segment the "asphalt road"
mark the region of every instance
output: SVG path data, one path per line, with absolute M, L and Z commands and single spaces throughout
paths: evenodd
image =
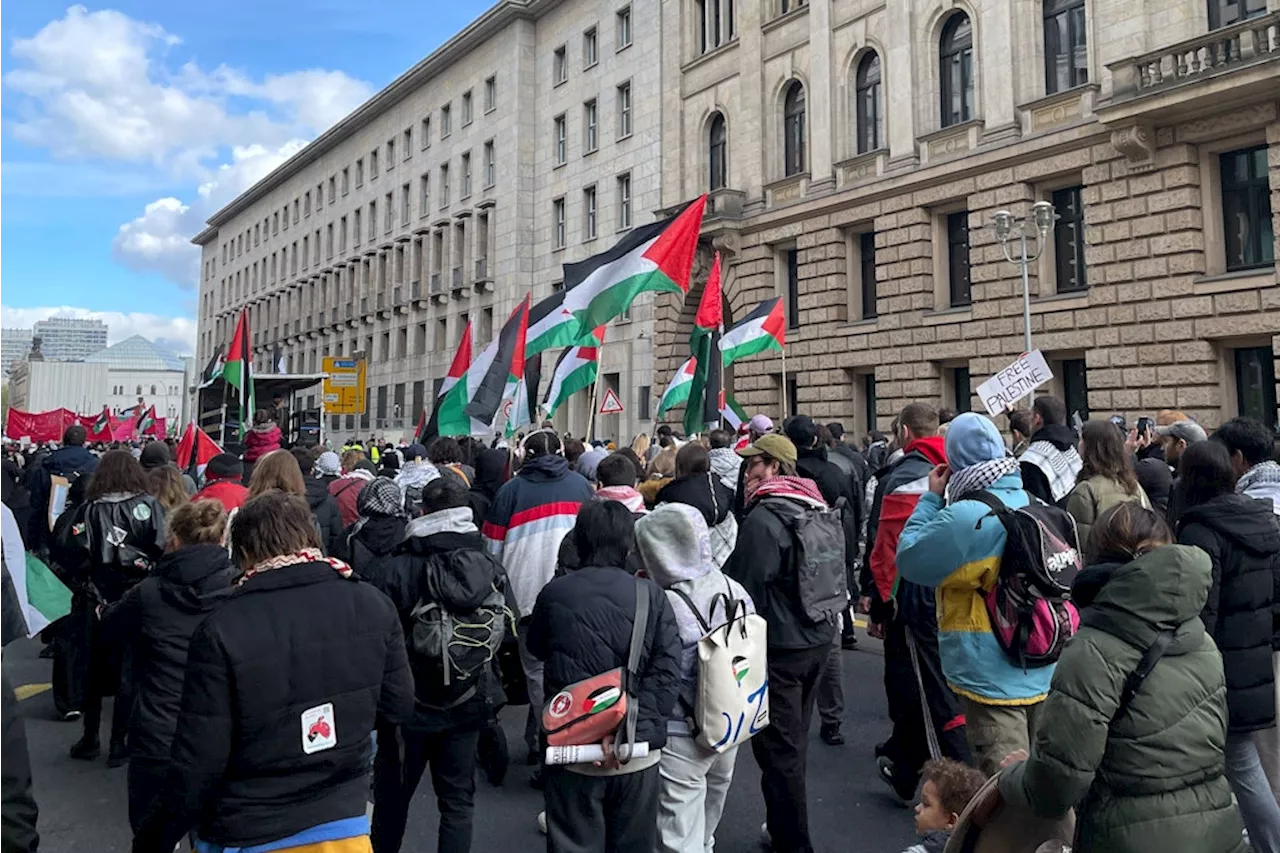
M 860 650 L 843 653 L 846 700 L 845 730 L 847 744 L 829 748 L 818 739 L 816 714 L 811 735 L 808 783 L 811 828 L 817 850 L 845 853 L 899 853 L 915 839 L 911 812 L 896 801 L 876 776 L 872 748 L 889 733 L 881 678 L 882 660 L 880 645 L 862 635 Z M 41 850 L 53 852 L 91 850 L 100 853 L 127 853 L 131 839 L 126 810 L 126 769 L 107 770 L 104 758 L 90 764 L 69 759 L 67 751 L 80 734 L 79 724 L 55 722 L 50 692 L 40 689 L 50 681 L 50 661 L 37 659 L 38 643 L 28 641 L 11 644 L 4 652 L 4 667 L 20 696 L 30 694 L 22 703 L 40 818 Z M 542 849 L 545 843 L 533 822 L 541 806 L 541 794 L 527 785 L 528 769 L 515 761 L 503 787 L 495 788 L 479 777 L 473 850 L 477 853 Z M 718 853 L 761 850 L 759 829 L 764 814 L 757 767 L 748 747 L 740 751 L 735 779 L 717 838 Z M 403 851 L 429 851 L 435 848 L 436 812 L 427 775 L 420 786 L 408 825 Z M 523 707 L 504 710 L 503 720 L 516 759 L 522 758 Z M 110 721 L 104 720 L 104 739 Z

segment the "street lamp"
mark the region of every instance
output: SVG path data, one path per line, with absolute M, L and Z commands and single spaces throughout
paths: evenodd
M 1007 261 L 1021 266 L 1024 311 L 1024 346 L 1027 353 L 1031 351 L 1029 267 L 1041 257 L 1058 216 L 1050 202 L 1044 200 L 1033 203 L 1031 217 L 1017 217 L 1007 210 L 1000 210 L 992 215 L 993 227 Z M 1032 235 L 1035 240 L 1034 253 L 1029 253 L 1028 240 L 1028 227 L 1035 229 Z M 1011 246 L 1019 249 L 1016 255 L 1011 252 Z

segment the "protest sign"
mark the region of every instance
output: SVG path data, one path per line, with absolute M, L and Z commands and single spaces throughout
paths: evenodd
M 1036 350 L 1023 354 L 1009 366 L 997 372 L 978 387 L 977 392 L 987 411 L 993 417 L 1006 412 L 1021 399 L 1028 396 L 1037 388 L 1051 380 L 1053 376 L 1041 352 Z

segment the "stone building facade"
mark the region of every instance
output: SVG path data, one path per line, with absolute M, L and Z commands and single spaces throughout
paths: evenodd
M 1280 3 L 1275 0 L 1049 0 L 1016 4 L 994 0 L 822 0 L 749 3 L 726 0 L 663 0 L 663 205 L 710 190 L 703 270 L 713 249 L 722 252 L 727 319 L 743 316 L 764 299 L 782 296 L 788 311 L 786 384 L 777 352 L 739 362 L 728 382 L 749 411 L 800 411 L 862 431 L 885 428 L 904 404 L 916 400 L 981 411 L 977 385 L 1024 350 L 1021 268 L 1007 259 L 991 222 L 997 210 L 1029 218 L 1034 201 L 1049 201 L 1059 217 L 1040 257 L 1029 264 L 1030 329 L 1056 374 L 1050 387 L 1083 416 L 1140 415 L 1176 406 L 1211 427 L 1242 411 L 1276 423 L 1276 353 L 1280 348 L 1280 302 L 1276 242 L 1280 226 Z M 703 273 L 688 300 L 660 299 L 655 331 L 659 387 L 684 358 Z
M 238 315 L 247 306 L 258 370 L 273 370 L 279 353 L 290 373 L 319 372 L 325 357 L 362 353 L 368 360 L 367 412 L 361 416 L 330 416 L 324 424 L 339 440 L 356 433 L 400 437 L 431 406 L 467 322 L 472 322 L 475 352 L 492 340 L 527 292 L 537 301 L 559 287 L 561 266 L 603 251 L 635 223 L 648 222 L 661 204 L 659 0 L 503 0 L 212 218 L 194 241 L 203 248 L 197 363 L 205 364 L 219 344 L 229 343 Z M 648 417 L 652 372 L 652 303 L 644 298 L 610 330 L 602 360 L 602 380 L 621 395 L 626 411 L 600 422 L 601 434 L 630 436 Z M 588 417 L 585 396 L 556 417 L 564 428 L 581 434 Z M 549 375 L 556 353 L 545 356 L 544 376 Z

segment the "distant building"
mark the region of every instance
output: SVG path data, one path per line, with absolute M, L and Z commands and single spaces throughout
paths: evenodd
M 93 409 L 99 411 L 104 404 L 116 411 L 133 408 L 141 401 L 148 406 L 154 405 L 157 416 L 167 418 L 170 423 L 186 420 L 188 411 L 188 387 L 191 383 L 189 372 L 190 358 L 186 360 L 142 337 L 136 335 L 90 355 L 84 361 L 108 366 L 108 380 Z
M 61 361 L 83 360 L 107 346 L 107 325 L 99 320 L 63 317 L 52 317 L 35 323 L 31 334 L 42 339 L 42 351 L 46 360 Z
M 108 366 L 102 363 L 60 362 L 24 359 L 14 363 L 9 379 L 11 408 L 27 412 L 44 412 L 63 407 L 84 414 L 101 410 L 104 402 L 102 398 L 103 392 L 110 384 Z
M 8 376 L 12 365 L 26 356 L 30 348 L 32 339 L 32 333 L 30 329 L 7 329 L 0 329 L 0 376 Z

